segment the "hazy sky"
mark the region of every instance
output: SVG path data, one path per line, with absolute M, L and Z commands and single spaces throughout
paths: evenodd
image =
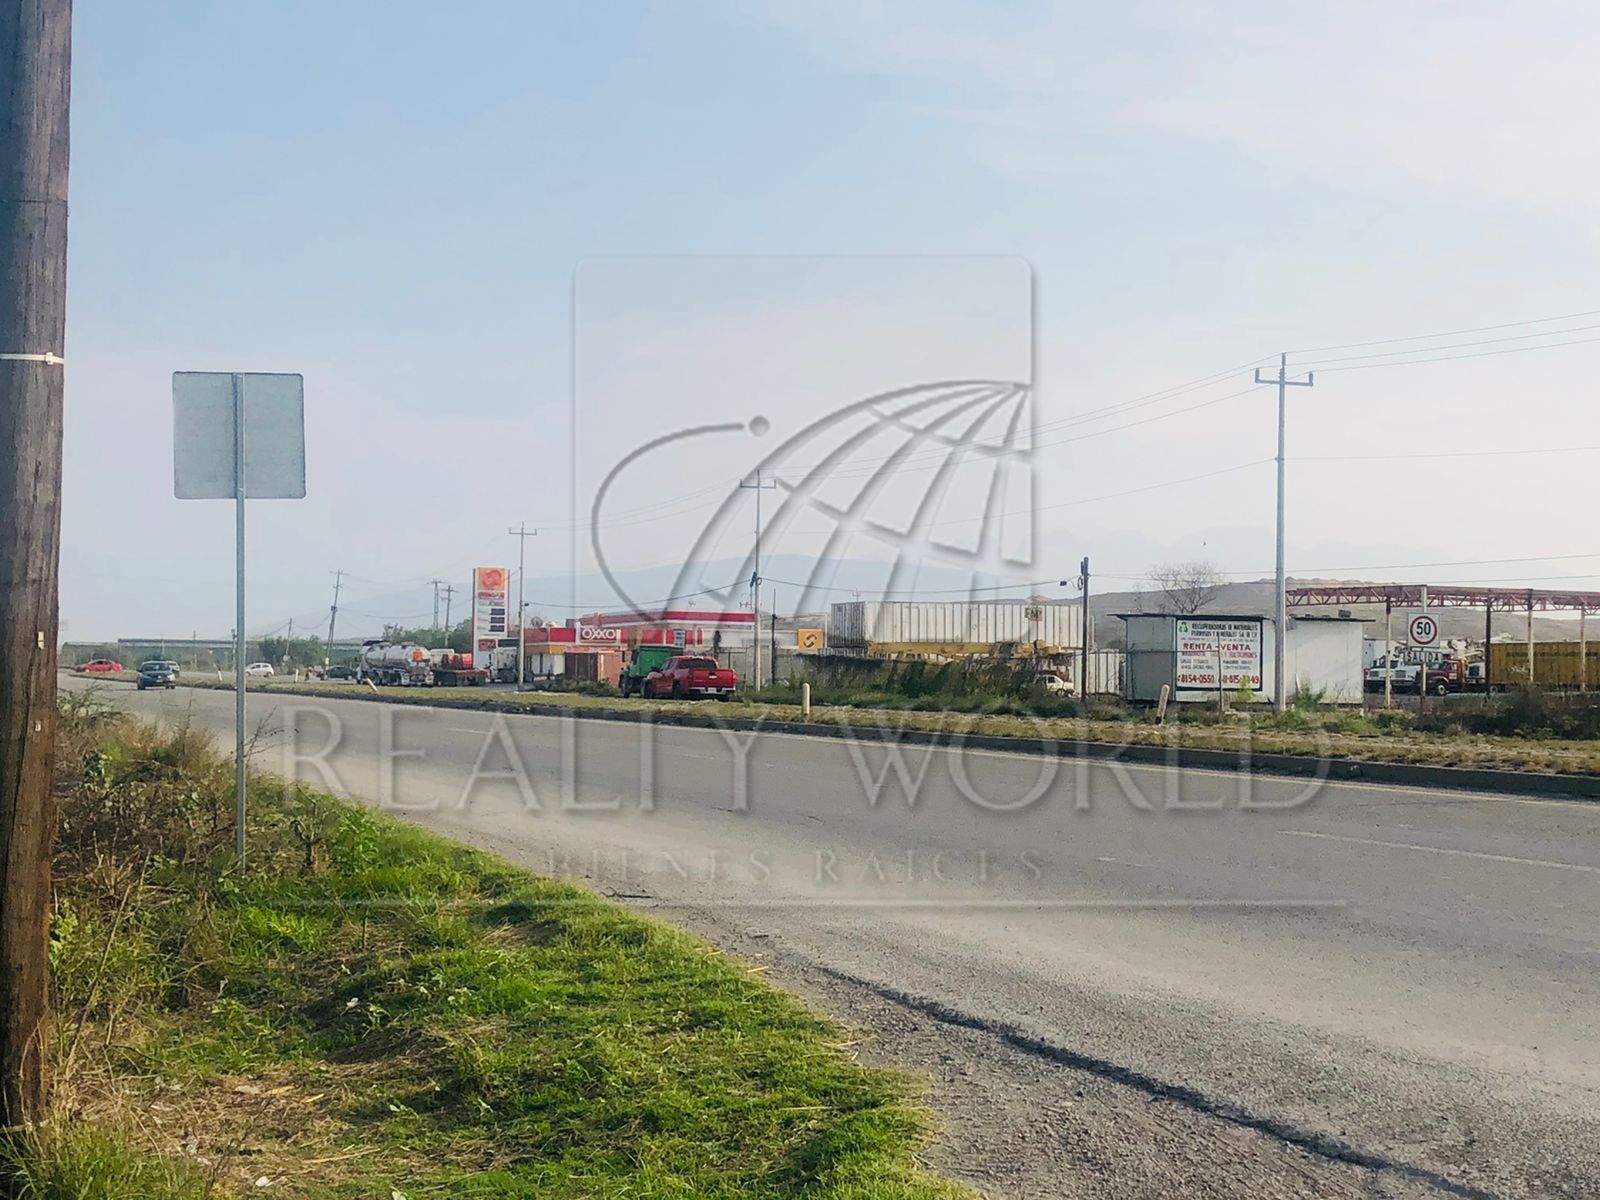
M 1290 569 L 1438 580 L 1566 580 L 1600 588 L 1600 551 L 1588 529 L 1600 441 L 1600 343 L 1370 370 L 1351 356 L 1439 346 L 1438 357 L 1600 338 L 1600 140 L 1593 138 L 1600 17 L 1586 4 L 1408 4 L 857 4 L 216 3 L 77 2 L 62 616 L 66 637 L 227 632 L 232 622 L 231 506 L 171 498 L 170 373 L 174 370 L 295 370 L 305 373 L 310 496 L 251 508 L 251 629 L 324 619 L 334 568 L 347 570 L 348 632 L 426 615 L 434 576 L 464 585 L 471 564 L 515 560 L 508 523 L 548 527 L 530 547 L 529 577 L 560 577 L 570 560 L 574 275 L 593 256 L 682 256 L 686 274 L 640 294 L 635 314 L 687 310 L 712 335 L 727 297 L 693 294 L 695 256 L 1001 256 L 1030 263 L 1036 298 L 1037 535 L 1048 575 L 1089 552 L 1109 584 L 1164 557 L 1213 557 L 1239 573 L 1272 568 L 1271 392 L 1238 396 L 1248 371 L 1117 414 L 1084 415 L 1278 352 L 1587 313 L 1585 317 L 1421 341 L 1296 354 L 1320 366 L 1317 388 L 1293 392 L 1290 437 L 1291 471 Z M 1375 572 L 1387 564 L 1543 559 Z M 681 389 L 649 416 L 675 422 Z M 637 444 L 644 424 L 614 430 L 618 447 Z M 1091 500 L 1221 470 L 1206 480 Z M 934 309 L 954 302 L 942 283 L 923 297 Z

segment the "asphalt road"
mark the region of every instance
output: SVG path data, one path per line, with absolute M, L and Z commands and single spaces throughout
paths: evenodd
M 863 1053 L 928 1073 L 944 1127 L 933 1162 L 1001 1196 L 1600 1196 L 1600 805 L 1050 761 L 1030 756 L 905 747 L 898 772 L 875 732 L 845 741 L 252 695 L 259 768 L 328 786 L 548 873 L 577 879 L 698 930 L 863 1028 Z M 112 685 L 131 710 L 232 733 L 232 694 L 189 690 L 143 693 Z

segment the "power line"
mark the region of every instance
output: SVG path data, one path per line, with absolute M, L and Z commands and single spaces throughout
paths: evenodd
M 1268 360 L 1271 356 L 1263 356 L 1198 379 L 1123 401 L 1076 413 L 1059 421 L 1045 423 L 1034 427 L 1034 433 L 1058 426 L 1067 426 L 1094 421 L 1099 414 L 1111 414 L 1140 407 L 1211 386 Z
M 1301 368 L 1330 363 L 1323 371 L 1338 371 L 1414 365 L 1551 349 L 1600 342 L 1600 338 L 1582 338 L 1463 354 L 1436 354 L 1438 350 L 1459 349 L 1600 328 L 1598 324 L 1440 346 L 1424 346 L 1411 350 L 1347 356 L 1297 363 Z M 1123 401 L 1091 409 L 1033 427 L 1033 436 L 1045 430 L 1072 428 L 1181 397 L 1217 383 L 1265 359 L 1259 358 L 1232 368 Z M 785 465 L 790 472 L 808 471 L 821 478 L 862 478 L 877 472 L 874 464 L 895 461 L 896 472 L 937 469 L 956 446 L 937 446 L 905 453 L 851 458 L 831 467 L 820 464 Z M 1299 354 L 1421 341 L 1573 319 L 1600 314 L 1600 309 L 1576 313 L 1455 330 L 1302 349 Z M 1101 437 L 1199 411 L 1254 391 L 1247 388 L 1143 418 L 1077 435 L 1035 443 L 1029 453 Z M 616 515 L 645 512 L 637 521 L 602 522 L 602 528 L 651 523 L 679 513 L 665 513 L 657 506 L 645 505 Z M 673 504 L 735 484 L 731 477 L 726 485 L 716 484 L 665 502 Z M 967 450 L 1005 451 L 1005 443 L 968 445 Z M 1368 358 L 1395 359 L 1381 362 L 1352 362 Z M 687 512 L 713 506 L 709 503 L 683 510 Z M 1400 354 L 1424 356 L 1400 358 Z
M 1600 342 L 1600 336 L 1532 346 L 1503 348 L 1495 350 L 1389 362 L 1355 364 L 1322 368 L 1326 373 L 1410 366 L 1430 363 L 1541 351 Z
M 1296 578 L 1342 572 L 1414 570 L 1462 566 L 1493 566 L 1520 563 L 1541 563 L 1600 559 L 1600 552 L 1557 555 L 1543 555 L 1465 560 L 1445 560 L 1429 562 L 1345 565 L 1341 566 L 1296 567 L 1289 573 Z M 1269 572 L 1261 570 L 1223 570 L 1219 574 L 1248 580 L 1265 576 Z M 1144 580 L 1148 575 L 1097 571 L 1099 577 L 1126 580 Z M 1589 576 L 1573 576 L 1581 579 Z
M 1272 458 L 1263 458 L 1215 470 L 1162 481 L 1129 489 L 1023 509 L 1011 510 L 993 514 L 982 513 L 975 516 L 954 518 L 926 523 L 928 528 L 942 527 L 1031 514 L 1123 497 L 1235 473 L 1272 462 Z
M 1431 354 L 1444 350 L 1462 349 L 1536 339 L 1562 336 L 1568 334 L 1600 329 L 1600 324 L 1587 324 L 1525 334 L 1436 345 L 1403 350 L 1385 351 L 1354 355 L 1348 355 L 1297 362 L 1299 367 L 1317 367 L 1323 364 L 1385 358 L 1398 358 L 1409 355 Z M 1539 349 L 1545 346 L 1529 346 L 1524 349 Z
M 730 593 L 737 587 L 747 584 L 748 580 L 738 579 L 727 585 L 710 587 L 698 591 L 677 594 L 661 598 L 630 602 L 626 605 L 607 607 L 590 604 L 567 604 L 536 600 L 527 601 L 527 607 L 557 609 L 602 615 L 615 615 L 636 613 L 646 606 L 663 605 L 676 600 L 689 599 L 715 593 Z
M 1546 324 L 1600 315 L 1600 309 L 1546 317 L 1431 333 L 1365 341 L 1294 349 L 1287 352 L 1295 355 L 1416 341 L 1423 341 L 1482 332 L 1489 332 L 1538 324 Z
M 1294 456 L 1289 461 L 1300 462 L 1315 462 L 1444 459 L 1578 453 L 1600 451 L 1600 445 L 1583 445 L 1516 449 L 1369 454 Z

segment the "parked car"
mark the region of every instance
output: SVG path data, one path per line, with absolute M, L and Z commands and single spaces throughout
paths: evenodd
M 176 663 L 166 660 L 150 660 L 139 664 L 136 682 L 139 691 L 151 687 L 175 688 L 178 675 L 178 668 Z
M 1037 690 L 1047 697 L 1067 697 L 1075 694 L 1075 687 L 1061 674 L 1053 671 L 1040 673 L 1035 680 Z
M 81 666 L 78 670 L 91 673 L 120 673 L 125 669 L 119 661 L 107 658 L 101 658 L 89 662 Z
M 275 675 L 275 670 L 269 662 L 255 662 L 247 665 L 245 669 L 246 677 L 271 677 Z
M 703 698 L 730 699 L 738 682 L 734 669 L 720 667 L 714 659 L 703 656 L 676 656 L 669 659 L 644 679 L 641 693 L 648 698 Z
M 332 665 L 327 668 L 324 674 L 324 678 L 332 680 L 349 680 L 355 678 L 355 671 L 350 665 Z

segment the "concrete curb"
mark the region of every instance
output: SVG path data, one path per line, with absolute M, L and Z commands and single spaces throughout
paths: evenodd
M 994 735 L 906 728 L 897 731 L 896 743 L 942 747 L 957 745 L 984 750 L 1085 759 L 1094 762 L 1189 768 L 1355 783 L 1369 783 L 1546 798 L 1600 801 L 1600 775 L 1568 774 L 1388 762 L 1279 753 L 1237 753 L 1225 750 Z M 763 731 L 834 739 L 875 729 L 871 726 L 725 716 L 714 713 L 530 705 L 502 702 L 487 694 L 482 700 L 442 698 L 416 702 L 419 706 L 549 717 L 562 717 L 741 732 Z M 337 695 L 276 685 L 253 694 L 409 704 L 390 693 L 357 692 Z M 197 685 L 208 690 L 232 691 L 231 687 L 205 682 Z

